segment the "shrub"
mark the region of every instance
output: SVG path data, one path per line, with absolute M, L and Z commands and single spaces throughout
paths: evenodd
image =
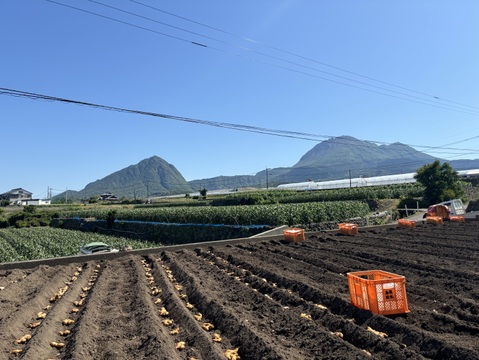
M 0 220 L 0 228 L 5 228 L 9 226 L 9 223 L 7 218 L 1 217 Z

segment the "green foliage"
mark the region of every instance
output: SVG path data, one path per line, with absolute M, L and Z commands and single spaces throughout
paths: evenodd
M 48 227 L 38 227 L 36 228 L 14 228 L 0 229 L 0 262 L 10 262 L 64 256 L 78 255 L 80 246 L 91 242 L 98 241 L 107 243 L 118 249 L 128 245 L 134 249 L 149 248 L 155 246 L 151 242 L 137 241 L 121 237 L 116 237 L 78 231 L 60 229 L 56 229 Z
M 0 228 L 5 228 L 9 226 L 9 224 L 8 219 L 4 217 L 0 217 Z
M 25 212 L 23 213 L 30 214 L 34 214 L 36 210 L 36 206 L 32 205 L 29 205 L 25 206 L 23 210 Z
M 25 220 L 17 220 L 14 225 L 15 225 L 16 228 L 22 228 L 27 227 L 31 224 Z
M 0 206 L 4 207 L 10 205 L 10 201 L 5 199 L 1 199 L 3 200 L 0 200 Z
M 395 185 L 368 187 L 363 187 L 339 189 L 306 191 L 284 190 L 270 190 L 246 192 L 232 194 L 220 199 L 213 200 L 211 205 L 216 206 L 247 205 L 299 203 L 309 202 L 338 201 L 356 200 L 361 201 L 373 201 L 381 199 L 397 199 L 405 197 L 413 197 L 422 196 L 423 188 L 420 184 L 399 184 Z M 371 208 L 375 208 L 372 204 Z
M 26 206 L 22 212 L 15 213 L 11 215 L 8 219 L 8 224 L 15 227 L 20 228 L 26 227 L 47 226 L 50 224 L 52 217 L 57 216 L 59 214 L 51 211 L 38 211 L 36 206 L 30 205 L 31 206 Z
M 424 194 L 423 198 L 426 203 L 432 204 L 455 198 L 460 198 L 463 194 L 462 188 L 460 186 L 460 179 L 457 171 L 453 170 L 449 163 L 445 163 L 441 164 L 439 160 L 437 160 L 430 164 L 425 165 L 417 170 L 417 174 L 415 175 L 415 179 L 424 186 Z
M 109 210 L 106 217 L 107 227 L 111 229 L 113 226 L 115 218 L 116 220 L 117 215 L 117 211 L 115 210 Z
M 117 209 L 116 218 L 120 220 L 132 220 L 169 223 L 196 224 L 258 225 L 269 225 L 298 224 L 311 222 L 334 221 L 340 221 L 348 218 L 365 216 L 370 210 L 367 203 L 359 201 L 337 201 L 333 202 L 320 202 L 241 206 L 216 207 L 208 206 L 126 209 Z M 71 218 L 75 216 L 82 218 L 93 218 L 107 220 L 109 210 L 96 208 L 73 211 L 67 211 L 60 214 L 60 218 Z
M 204 188 L 199 191 L 199 192 L 202 197 L 205 198 L 207 194 L 207 190 L 208 189 Z

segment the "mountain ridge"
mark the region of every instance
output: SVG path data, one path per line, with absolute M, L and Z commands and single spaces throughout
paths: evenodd
M 436 160 L 446 161 L 418 151 L 407 145 L 397 142 L 388 145 L 359 140 L 350 136 L 341 136 L 320 142 L 302 156 L 297 163 L 290 167 L 282 167 L 262 170 L 253 175 L 218 176 L 209 178 L 186 181 L 179 171 L 173 165 L 156 155 L 122 169 L 86 185 L 84 189 L 77 192 L 73 191 L 68 192 L 69 197 L 79 199 L 111 192 L 119 198 L 146 198 L 158 196 L 193 193 L 201 190 L 234 189 L 248 187 L 274 187 L 282 183 L 335 180 L 351 177 L 367 177 L 414 172 L 420 167 Z M 479 159 L 474 160 L 455 160 L 449 162 L 455 170 L 463 170 L 473 168 L 479 168 Z

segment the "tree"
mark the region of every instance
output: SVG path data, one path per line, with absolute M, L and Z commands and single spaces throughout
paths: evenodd
M 426 203 L 433 204 L 447 200 L 462 197 L 463 192 L 459 184 L 460 179 L 458 173 L 453 169 L 449 163 L 445 163 L 441 164 L 439 160 L 437 160 L 432 163 L 425 165 L 417 170 L 417 172 L 414 178 L 425 187 L 423 199 Z
M 203 188 L 203 189 L 199 191 L 200 195 L 204 198 L 206 198 L 207 193 L 207 189 Z

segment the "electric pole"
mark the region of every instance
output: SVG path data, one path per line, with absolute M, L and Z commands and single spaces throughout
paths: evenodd
M 269 178 L 268 169 L 266 166 L 266 189 L 269 189 Z

